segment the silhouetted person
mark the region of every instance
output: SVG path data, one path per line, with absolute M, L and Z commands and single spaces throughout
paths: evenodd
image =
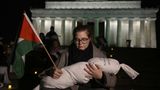
M 107 47 L 108 47 L 106 39 L 102 36 L 100 36 L 96 38 L 96 44 L 98 48 L 104 51 L 106 51 Z
M 55 62 L 60 58 L 62 51 L 63 51 L 59 42 L 57 39 L 51 39 L 53 40 L 49 40 L 46 45 L 47 49 L 51 56 L 54 62 L 55 60 Z
M 58 36 L 54 29 L 54 26 L 52 26 L 51 25 L 50 30 L 46 35 L 46 39 L 58 39 Z
M 45 34 L 42 32 L 38 34 L 40 35 L 39 36 L 43 43 L 45 44 L 46 38 Z
M 46 44 L 46 47 L 50 47 L 51 43 L 53 40 L 57 40 L 59 42 L 58 34 L 55 32 L 54 27 L 55 26 L 51 26 L 50 29 L 50 30 L 46 35 L 46 40 L 45 38 L 46 42 L 45 40 Z

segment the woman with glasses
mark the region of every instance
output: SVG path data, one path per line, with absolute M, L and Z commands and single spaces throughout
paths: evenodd
M 60 68 L 64 67 L 65 66 L 73 64 L 79 62 L 83 61 L 87 61 L 92 58 L 95 57 L 106 57 L 106 56 L 100 49 L 96 48 L 94 44 L 92 42 L 92 33 L 89 27 L 90 26 L 85 25 L 81 25 L 81 26 L 76 27 L 73 32 L 73 41 L 72 43 L 66 51 L 66 52 L 63 53 L 60 60 L 59 59 L 58 65 L 57 65 L 59 69 L 55 69 L 52 76 L 55 80 L 56 79 L 60 78 L 63 73 Z M 108 78 L 112 77 L 114 76 L 106 75 L 104 74 L 99 66 L 97 65 L 94 66 L 90 64 L 87 65 L 87 69 L 86 67 L 84 70 L 93 77 L 92 78 L 87 84 L 81 84 L 79 83 L 74 87 L 72 87 L 72 90 L 77 90 L 77 89 L 74 88 L 77 88 L 78 85 L 78 90 L 103 90 L 107 90 L 109 85 Z M 64 90 L 71 90 L 71 88 L 68 88 Z M 51 89 L 51 90 L 55 90 L 55 89 Z M 56 89 L 56 90 L 60 90 L 58 89 Z M 90 78 L 92 77 L 87 77 Z

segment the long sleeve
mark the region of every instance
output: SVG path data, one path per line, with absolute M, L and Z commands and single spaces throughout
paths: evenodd
M 106 88 L 107 81 L 106 76 L 103 72 L 102 77 L 101 79 L 94 79 L 96 83 L 96 84 L 92 86 L 94 86 L 98 85 L 97 84 L 102 87 Z

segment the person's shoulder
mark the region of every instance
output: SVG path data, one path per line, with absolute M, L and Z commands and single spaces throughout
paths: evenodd
M 102 51 L 98 48 L 97 48 L 95 44 L 92 44 L 93 48 L 93 50 L 98 51 Z
M 62 48 L 60 52 L 62 53 L 60 54 L 67 54 L 68 52 L 68 48 Z
M 104 53 L 101 49 L 97 48 L 93 43 L 93 55 L 96 57 L 106 57 L 105 51 Z
M 66 48 L 61 48 L 59 51 L 61 54 L 69 52 L 68 51 L 68 49 Z

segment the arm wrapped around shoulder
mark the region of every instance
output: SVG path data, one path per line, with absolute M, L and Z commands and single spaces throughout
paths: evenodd
M 110 87 L 114 87 L 116 83 L 116 77 L 115 75 L 117 74 L 121 67 L 122 67 L 123 70 L 133 79 L 135 79 L 139 73 L 132 69 L 132 68 L 125 64 L 119 64 L 119 63 L 116 59 L 108 58 L 94 58 L 90 59 L 88 62 L 79 62 L 69 66 L 67 66 L 63 68 L 62 69 L 63 74 L 62 75 L 59 79 L 53 79 L 53 78 L 49 76 L 45 76 L 42 78 L 41 87 L 52 88 L 57 88 L 62 89 L 70 87 L 78 83 L 86 83 L 92 78 L 89 78 L 85 77 L 90 75 L 85 71 L 84 72 L 84 68 L 88 68 L 86 66 L 86 64 L 90 63 L 94 65 L 95 64 L 99 65 L 102 70 L 105 74 L 107 79 L 107 84 L 106 86 Z

